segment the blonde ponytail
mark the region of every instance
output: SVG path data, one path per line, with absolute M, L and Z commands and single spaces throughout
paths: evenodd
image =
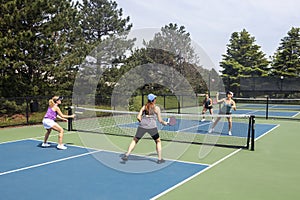
M 55 97 L 51 97 L 53 98 L 49 100 L 49 106 L 52 107 L 54 106 L 56 102 L 59 98 L 58 96 L 53 96 Z
M 49 102 L 49 107 L 53 107 L 55 104 L 53 100 L 54 99 L 50 99 Z

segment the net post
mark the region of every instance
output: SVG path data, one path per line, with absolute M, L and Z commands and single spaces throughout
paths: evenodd
M 251 149 L 249 150 L 254 151 L 255 136 L 255 116 L 253 115 L 250 117 L 252 118 L 251 122 L 252 120 L 251 127 L 251 133 L 252 131 L 251 138 Z
M 252 122 L 252 116 L 249 117 L 248 128 L 248 132 L 247 141 L 246 148 L 249 149 L 250 145 L 251 132 Z
M 180 99 L 178 101 L 178 114 L 182 113 L 179 111 L 181 110 Z
M 73 130 L 72 125 L 72 118 L 68 118 L 68 131 L 72 131 Z M 68 111 L 68 115 L 72 115 L 72 109 L 69 105 L 68 107 L 66 107 L 64 108 Z

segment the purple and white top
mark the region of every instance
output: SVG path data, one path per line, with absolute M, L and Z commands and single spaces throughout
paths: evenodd
M 49 106 L 48 109 L 44 117 L 46 119 L 48 119 L 55 120 L 57 116 L 57 112 L 52 110 L 51 106 L 50 108 Z

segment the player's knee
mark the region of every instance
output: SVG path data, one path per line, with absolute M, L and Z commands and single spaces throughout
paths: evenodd
M 60 128 L 58 132 L 59 132 L 59 136 L 63 136 L 64 132 L 63 128 Z
M 134 137 L 133 140 L 136 144 L 137 142 L 138 144 L 139 138 Z

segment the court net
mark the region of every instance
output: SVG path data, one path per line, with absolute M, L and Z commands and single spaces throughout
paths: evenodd
M 157 126 L 161 140 L 166 141 L 185 143 L 208 145 L 237 148 L 245 148 L 254 150 L 255 128 L 254 130 L 255 118 L 253 115 L 209 115 L 187 114 L 162 113 L 162 118 L 166 121 L 171 117 L 175 117 L 176 121 L 176 124 L 171 126 L 163 126 L 157 120 Z M 89 133 L 113 135 L 120 136 L 133 137 L 136 133 L 137 128 L 139 124 L 137 120 L 137 112 L 109 110 L 90 108 L 76 107 L 72 109 L 76 116 L 76 120 L 69 120 L 69 129 L 76 131 Z M 232 129 L 230 133 L 229 131 L 228 116 L 232 118 Z M 151 139 L 150 135 L 146 134 L 143 138 Z

